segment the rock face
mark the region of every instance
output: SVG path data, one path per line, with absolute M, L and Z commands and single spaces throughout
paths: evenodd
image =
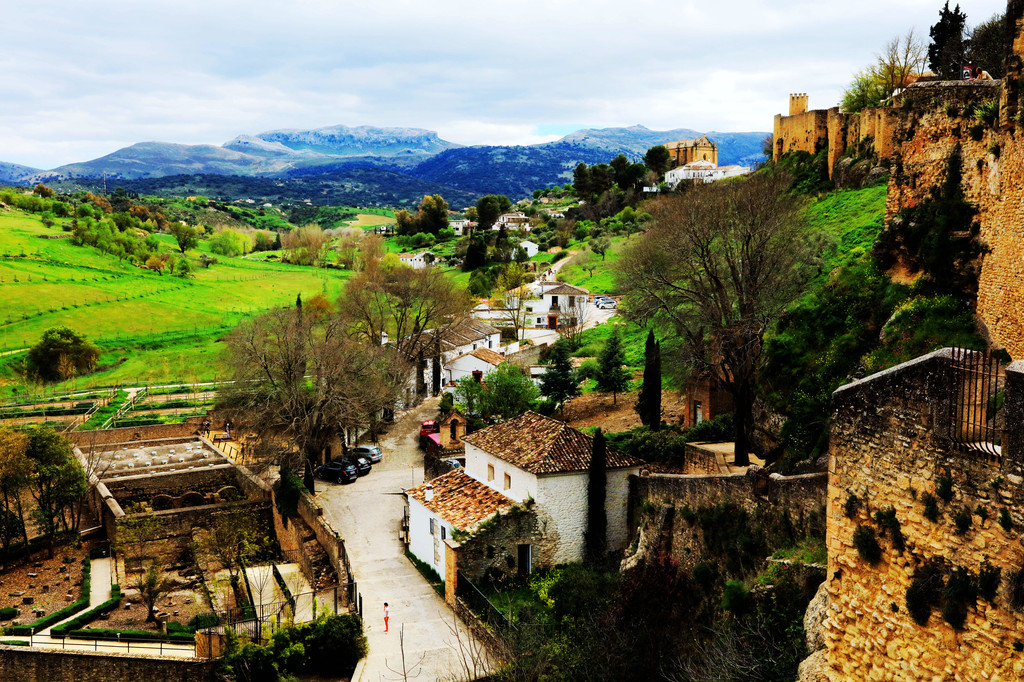
M 803 622 L 808 651 L 816 652 L 825 648 L 824 623 L 828 615 L 828 608 L 829 600 L 826 582 L 822 581 L 814 597 L 808 605 Z
M 813 653 L 800 664 L 798 670 L 798 682 L 829 682 L 827 671 L 826 651 L 823 649 Z

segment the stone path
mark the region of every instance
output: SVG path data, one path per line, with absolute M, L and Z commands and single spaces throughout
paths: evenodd
M 470 679 L 463 673 L 455 634 L 468 641 L 472 637 L 438 594 L 429 585 L 406 557 L 398 535 L 405 504 L 402 491 L 423 481 L 422 454 L 417 447 L 420 421 L 437 416 L 437 400 L 433 399 L 403 414 L 380 444 L 384 451 L 384 460 L 374 466 L 371 473 L 350 484 L 337 484 L 317 481 L 317 494 L 331 523 L 344 537 L 362 601 L 366 633 L 369 641 L 369 654 L 358 682 L 374 682 L 403 679 L 402 673 L 419 680 Z M 383 602 L 390 603 L 390 632 L 384 633 Z

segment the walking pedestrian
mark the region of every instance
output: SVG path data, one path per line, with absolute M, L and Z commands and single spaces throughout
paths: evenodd
M 384 615 L 385 633 L 389 632 L 389 605 L 386 601 L 384 604 Z

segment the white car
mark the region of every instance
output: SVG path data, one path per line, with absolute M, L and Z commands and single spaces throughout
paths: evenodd
M 613 299 L 600 299 L 595 301 L 595 304 L 598 309 L 613 309 L 613 310 L 617 308 L 617 302 Z

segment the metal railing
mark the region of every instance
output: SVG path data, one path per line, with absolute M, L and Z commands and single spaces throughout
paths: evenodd
M 511 622 L 462 572 L 458 570 L 456 593 L 482 621 L 492 628 L 500 630 L 517 629 Z
M 981 458 L 995 465 L 1002 465 L 1002 400 L 1005 389 L 1005 368 L 1000 359 L 989 352 L 974 351 L 960 348 L 953 348 L 950 366 L 952 392 L 949 406 L 950 428 L 950 437 L 955 446 L 962 451 Z
M 259 643 L 268 635 L 276 631 L 289 622 L 294 622 L 297 617 L 303 620 L 309 620 L 325 612 L 335 615 L 348 612 L 348 604 L 354 604 L 355 582 L 334 586 L 317 591 L 301 593 L 292 595 L 290 600 L 216 611 L 208 615 L 211 622 L 215 616 L 218 624 L 233 631 L 238 634 L 247 636 L 251 641 Z
M 53 638 L 48 634 L 30 634 L 24 639 L 30 647 L 86 651 L 114 651 L 126 653 L 140 653 L 195 658 L 196 654 L 195 642 L 177 642 L 154 638 L 150 639 L 127 637 L 118 635 L 115 639 L 67 637 Z

